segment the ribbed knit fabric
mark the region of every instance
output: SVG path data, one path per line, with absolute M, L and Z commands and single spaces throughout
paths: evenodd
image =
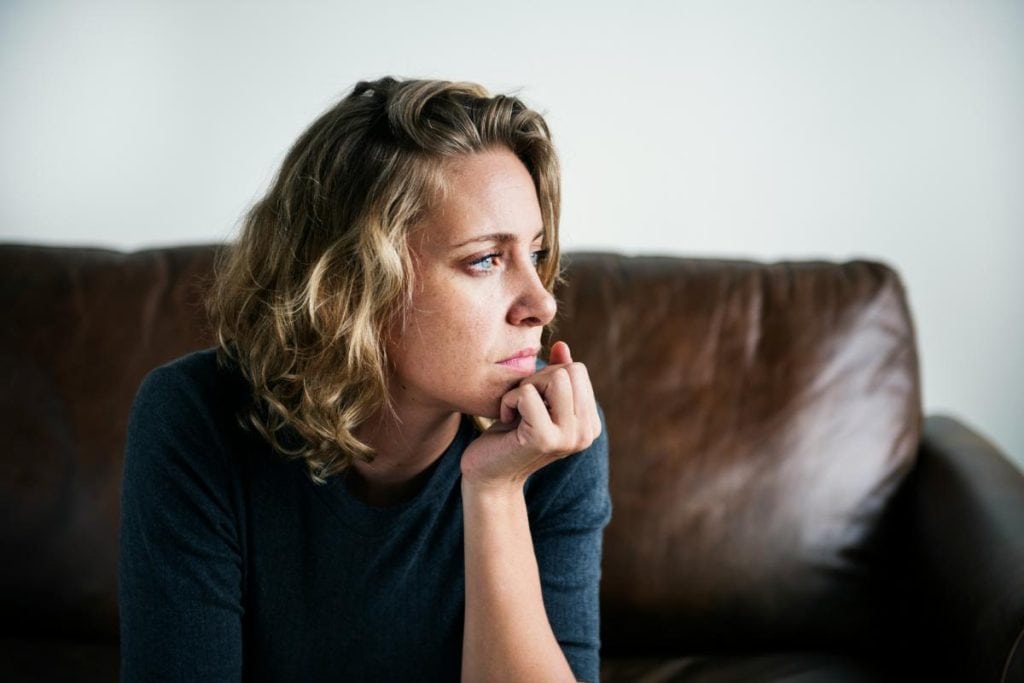
M 260 438 L 240 428 L 235 416 L 247 397 L 247 386 L 239 374 L 218 366 L 213 350 L 188 355 L 150 373 L 137 394 L 128 435 L 122 503 L 120 586 L 122 679 L 128 681 L 458 681 L 460 673 L 464 601 L 463 531 L 459 458 L 477 433 L 472 421 L 465 417 L 454 440 L 434 465 L 422 490 L 410 501 L 385 508 L 370 507 L 352 496 L 340 475 L 319 486 L 310 481 L 302 464 L 276 455 Z M 606 438 L 604 434 L 587 450 L 547 466 L 527 481 L 526 496 L 548 618 L 578 680 L 598 680 L 598 592 L 602 532 L 610 517 Z

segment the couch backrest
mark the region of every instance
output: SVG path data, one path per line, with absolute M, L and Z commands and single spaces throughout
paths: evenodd
M 603 638 L 606 652 L 666 652 L 850 645 L 877 628 L 885 597 L 878 580 L 886 548 L 879 543 L 879 522 L 893 493 L 913 463 L 920 432 L 921 412 L 914 332 L 902 287 L 895 272 L 880 263 L 779 263 L 575 254 L 561 301 L 561 334 L 588 368 L 606 412 L 610 439 L 613 518 L 605 536 L 602 589 Z
M 604 640 L 607 650 L 686 652 L 783 644 L 802 646 L 844 639 L 870 623 L 877 524 L 898 482 L 911 465 L 921 423 L 914 335 L 900 282 L 893 271 L 875 262 L 765 264 L 747 262 L 570 254 L 557 334 L 589 368 L 609 426 L 614 517 L 606 535 L 602 600 Z M 127 416 L 137 386 L 148 370 L 190 350 L 213 344 L 201 303 L 216 247 L 212 245 L 128 253 L 84 249 L 0 245 L 0 303 L 8 318 L 0 333 L 2 486 L 0 494 L 0 623 L 7 634 L 46 633 L 113 640 L 117 630 L 116 577 L 120 479 Z
M 190 350 L 212 345 L 201 302 L 201 291 L 212 266 L 214 247 L 165 249 L 128 254 L 92 249 L 0 245 L 0 307 L 7 320 L 0 330 L 0 415 L 0 444 L 4 451 L 0 481 L 0 558 L 0 628 L 7 634 L 23 635 L 37 633 L 108 640 L 117 638 L 117 606 L 116 599 L 120 482 L 125 435 L 131 402 L 143 376 L 152 368 Z

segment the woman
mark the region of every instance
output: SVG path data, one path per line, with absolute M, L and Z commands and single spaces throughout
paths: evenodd
M 544 119 L 514 98 L 491 96 L 475 84 L 385 79 L 361 83 L 298 138 L 269 192 L 248 214 L 240 238 L 221 260 L 209 305 L 220 348 L 192 354 L 151 372 L 138 392 L 129 429 L 123 491 L 121 557 L 122 677 L 127 680 L 516 680 L 529 681 L 598 679 L 598 585 L 602 531 L 609 518 L 606 440 L 586 369 L 561 341 L 552 346 L 547 366 L 537 371 L 542 330 L 556 315 L 552 289 L 558 274 L 559 173 Z

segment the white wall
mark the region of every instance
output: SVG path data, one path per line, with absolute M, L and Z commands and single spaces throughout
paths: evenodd
M 1024 421 L 1019 396 L 1024 383 L 1024 282 L 1019 265 L 1024 241 L 1024 2 L 981 0 L 746 2 L 484 2 L 403 0 L 395 3 L 85 2 L 0 1 L 0 240 L 118 246 L 122 248 L 227 239 L 240 214 L 265 186 L 289 144 L 314 117 L 359 79 L 389 74 L 476 80 L 497 91 L 513 89 L 547 113 L 562 154 L 565 174 L 564 242 L 566 247 L 768 259 L 873 257 L 895 265 L 907 283 L 920 337 L 926 410 L 955 412 L 984 431 L 1024 466 Z

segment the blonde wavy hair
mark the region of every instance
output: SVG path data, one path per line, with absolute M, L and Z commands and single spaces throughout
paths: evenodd
M 403 314 L 411 298 L 413 270 L 406 237 L 444 192 L 446 163 L 455 158 L 502 146 L 516 154 L 533 178 L 543 218 L 544 241 L 550 255 L 540 266 L 541 281 L 552 291 L 559 274 L 558 228 L 560 211 L 560 178 L 557 158 L 545 120 L 515 97 L 493 95 L 477 84 L 426 80 L 397 80 L 391 77 L 358 83 L 352 92 L 318 118 L 295 142 L 266 195 L 245 216 L 239 237 L 219 257 L 207 306 L 218 340 L 220 361 L 237 367 L 251 386 L 253 402 L 240 417 L 284 456 L 303 459 L 311 477 L 318 483 L 348 467 L 356 459 L 373 460 L 373 449 L 354 435 L 360 424 L 389 406 L 385 331 Z

